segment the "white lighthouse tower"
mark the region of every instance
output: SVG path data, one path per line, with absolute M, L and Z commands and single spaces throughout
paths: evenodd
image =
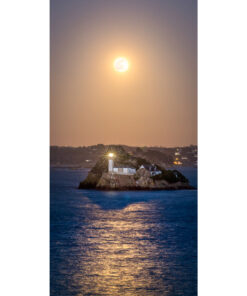
M 108 172 L 113 173 L 114 163 L 113 159 L 114 155 L 113 153 L 109 153 L 108 156 Z

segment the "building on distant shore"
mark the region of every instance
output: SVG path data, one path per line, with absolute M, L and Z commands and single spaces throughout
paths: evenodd
M 176 158 L 174 162 L 172 163 L 175 165 L 182 165 L 183 163 L 178 159 L 180 158 Z

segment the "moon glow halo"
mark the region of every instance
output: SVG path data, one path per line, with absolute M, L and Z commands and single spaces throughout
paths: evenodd
M 129 68 L 129 63 L 127 59 L 123 57 L 119 57 L 117 58 L 116 58 L 113 65 L 115 70 L 115 71 L 120 72 L 126 72 Z

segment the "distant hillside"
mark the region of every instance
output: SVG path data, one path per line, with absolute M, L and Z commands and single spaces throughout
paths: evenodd
M 197 166 L 197 146 L 179 147 L 170 148 L 160 147 L 134 147 L 123 145 L 107 145 L 99 144 L 95 145 L 86 147 L 73 147 L 51 146 L 50 149 L 50 165 L 54 167 L 88 168 L 92 168 L 96 163 L 99 158 L 107 152 L 110 148 L 117 149 L 122 149 L 127 152 L 131 156 L 144 159 L 150 163 L 155 163 L 163 167 L 171 167 L 175 165 L 180 166 Z
M 62 167 L 93 167 L 97 160 L 104 152 L 106 148 L 104 145 L 98 145 L 86 147 L 67 147 L 51 146 L 50 149 L 50 162 L 51 166 Z

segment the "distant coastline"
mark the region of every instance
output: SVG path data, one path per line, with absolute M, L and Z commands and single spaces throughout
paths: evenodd
M 184 147 L 175 147 L 171 148 L 161 147 L 135 147 L 124 145 L 113 145 L 121 147 L 128 153 L 135 156 L 143 158 L 152 163 L 155 163 L 163 167 L 173 169 L 171 168 L 192 167 L 197 167 L 197 146 L 193 145 Z M 81 169 L 90 169 L 94 166 L 101 155 L 105 153 L 110 145 L 97 144 L 99 145 L 88 146 L 86 147 L 74 147 L 52 146 L 50 148 L 50 166 L 54 168 Z
M 50 168 L 55 169 L 65 169 L 78 170 L 82 169 L 86 170 L 90 170 L 90 167 L 86 167 L 74 165 L 52 165 L 51 163 Z

